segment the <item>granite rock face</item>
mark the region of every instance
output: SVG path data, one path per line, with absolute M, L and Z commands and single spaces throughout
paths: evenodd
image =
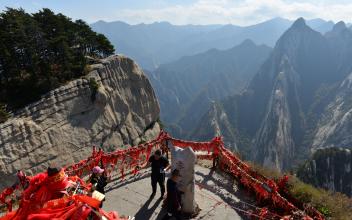
M 196 211 L 195 190 L 195 173 L 196 155 L 194 151 L 190 147 L 186 148 L 180 148 L 176 146 L 171 146 L 172 164 L 171 162 L 172 170 L 177 169 L 180 171 L 180 178 L 177 184 L 177 186 L 183 193 L 181 197 L 182 202 L 182 211 L 185 213 L 192 214 Z
M 352 196 L 352 173 L 351 169 L 352 163 L 352 155 L 350 149 L 338 148 L 326 148 L 324 149 L 320 149 L 315 152 L 310 160 L 305 163 L 299 170 L 297 174 L 299 178 L 308 183 L 312 184 L 317 187 L 321 187 L 333 191 L 341 192 L 349 196 Z
M 328 148 L 336 146 L 346 148 L 351 148 L 352 142 L 352 135 L 351 133 L 352 121 L 352 74 L 351 72 L 342 83 L 341 83 L 336 90 L 336 95 L 334 95 L 331 102 L 327 106 L 324 111 L 321 118 L 318 123 L 318 127 L 314 135 L 314 140 L 312 144 L 312 149 L 315 150 L 322 148 Z
M 172 133 L 174 137 L 200 140 L 192 135 L 196 125 L 200 122 L 201 118 L 211 106 L 214 100 L 220 100 L 232 94 L 237 94 L 245 87 L 255 74 L 263 63 L 270 55 L 271 48 L 263 45 L 257 45 L 250 40 L 246 40 L 239 45 L 227 50 L 219 50 L 213 49 L 197 55 L 184 57 L 176 61 L 162 65 L 154 71 L 146 74 L 150 76 L 151 82 L 155 90 L 159 100 L 161 109 L 161 119 L 166 125 L 168 132 Z M 203 136 L 201 140 L 207 140 Z
M 0 177 L 4 180 L 0 181 L 0 188 L 12 183 L 14 179 L 14 174 L 19 169 L 23 170 L 29 175 L 45 170 L 49 164 L 54 163 L 58 165 L 67 165 L 85 158 L 91 154 L 92 146 L 102 147 L 105 151 L 110 151 L 125 145 L 132 145 L 154 138 L 159 132 L 160 128 L 157 122 L 159 115 L 159 105 L 151 85 L 142 71 L 134 61 L 126 57 L 115 55 L 102 60 L 97 64 L 91 65 L 91 72 L 83 78 L 72 81 L 67 84 L 49 92 L 38 101 L 21 110 L 6 122 L 0 125 Z

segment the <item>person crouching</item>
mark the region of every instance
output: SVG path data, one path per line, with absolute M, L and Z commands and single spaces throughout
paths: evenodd
M 166 200 L 167 214 L 164 216 L 162 220 L 167 220 L 172 218 L 173 217 L 179 220 L 181 219 L 181 192 L 178 190 L 177 185 L 180 175 L 180 173 L 178 169 L 174 169 L 171 173 L 171 177 L 167 180 L 167 195 Z
M 105 195 L 105 186 L 106 186 L 108 182 L 107 183 L 107 178 L 104 174 L 104 169 L 103 169 L 98 166 L 97 166 L 93 168 L 91 177 L 89 182 L 92 183 L 93 187 L 93 190 L 95 190 Z M 101 202 L 100 209 L 102 206 L 104 200 L 105 202 L 105 197 Z

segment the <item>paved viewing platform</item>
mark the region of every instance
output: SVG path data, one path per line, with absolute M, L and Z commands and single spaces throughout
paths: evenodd
M 199 165 L 196 165 L 196 201 L 201 211 L 194 219 L 210 219 L 233 220 L 242 219 L 243 213 L 240 209 L 246 206 L 247 202 L 251 203 L 249 197 L 245 191 L 238 189 L 236 181 L 230 177 Z M 145 169 L 135 176 L 131 175 L 126 176 L 124 181 L 111 182 L 106 188 L 106 199 L 103 208 L 108 211 L 117 210 L 119 215 L 130 216 L 135 216 L 135 220 L 145 220 L 149 219 L 158 220 L 162 218 L 165 214 L 165 210 L 162 209 L 162 199 L 160 199 L 160 192 L 159 185 L 157 193 L 153 199 L 149 199 L 150 195 L 152 191 L 150 183 L 150 169 Z

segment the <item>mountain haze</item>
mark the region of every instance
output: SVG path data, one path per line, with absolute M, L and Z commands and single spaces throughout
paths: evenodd
M 293 21 L 281 18 L 275 18 L 264 22 L 253 25 L 243 27 L 229 24 L 230 25 L 173 25 L 167 22 L 158 22 L 150 24 L 144 24 L 130 25 L 120 21 L 110 22 L 99 21 L 95 23 L 91 24 L 92 29 L 107 36 L 119 52 L 127 55 L 135 59 L 144 69 L 153 70 L 162 64 L 174 61 L 186 55 L 192 55 L 203 52 L 213 48 L 225 50 L 239 44 L 246 39 L 250 39 L 258 44 L 265 44 L 272 47 L 285 30 L 287 30 Z M 320 19 L 314 19 L 307 22 L 312 28 L 323 33 L 330 30 L 333 26 L 333 22 Z
M 318 19 L 306 21 L 301 18 L 293 22 L 279 17 L 259 24 L 243 27 L 232 25 L 192 25 L 176 26 L 165 22 L 149 24 L 129 25 L 122 22 L 107 23 L 102 21 L 91 25 L 94 30 L 106 34 L 113 43 L 119 45 L 118 50 L 140 60 L 142 66 L 149 77 L 159 99 L 161 111 L 160 116 L 168 131 L 177 137 L 205 140 L 217 135 L 223 136 L 227 146 L 241 153 L 244 158 L 280 170 L 290 170 L 298 167 L 318 149 L 340 147 L 348 148 L 352 146 L 352 138 L 350 134 L 352 105 L 351 95 L 352 69 L 352 30 L 343 22 L 333 23 Z M 263 44 L 275 47 L 273 49 Z
M 230 95 L 240 92 L 246 85 L 259 68 L 264 61 L 270 54 L 271 48 L 263 45 L 259 46 L 254 44 L 251 40 L 246 40 L 239 45 L 228 50 L 221 50 L 213 49 L 203 53 L 192 56 L 184 57 L 172 63 L 162 65 L 152 73 L 149 73 L 149 76 L 158 96 L 161 108 L 161 118 L 175 135 L 184 135 L 188 136 L 200 118 L 206 111 L 213 100 L 218 100 Z
M 347 37 L 352 33 L 343 23 L 336 24 L 331 32 L 323 35 L 309 27 L 301 17 L 281 36 L 269 58 L 265 62 L 242 94 L 229 97 L 209 109 L 208 115 L 215 115 L 211 118 L 203 117 L 210 122 L 202 121 L 198 126 L 199 130 L 194 133 L 195 137 L 202 138 L 205 133 L 211 136 L 211 132 L 204 132 L 204 124 L 215 124 L 220 126 L 220 133 L 224 136 L 227 143 L 244 154 L 248 158 L 270 167 L 274 167 L 280 170 L 286 170 L 291 168 L 308 157 L 312 148 L 320 142 L 327 139 L 327 135 L 331 135 L 330 145 L 320 143 L 320 147 L 347 145 L 352 145 L 348 131 L 350 120 L 348 116 L 351 102 L 348 93 L 350 89 L 348 82 L 351 65 L 346 56 L 352 51 L 349 47 L 351 38 Z M 336 113 L 339 102 L 345 103 L 342 109 Z M 217 116 L 213 112 L 221 113 L 222 122 Z M 341 117 L 345 117 L 345 121 L 337 120 Z M 340 135 L 337 141 L 332 138 Z

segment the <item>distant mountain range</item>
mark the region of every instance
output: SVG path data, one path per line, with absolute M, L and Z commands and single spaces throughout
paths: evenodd
M 161 110 L 161 118 L 169 132 L 176 136 L 198 140 L 207 140 L 217 135 L 222 135 L 227 146 L 238 152 L 246 159 L 280 170 L 290 170 L 300 167 L 300 177 L 304 180 L 318 186 L 340 191 L 350 195 L 350 188 L 341 186 L 340 182 L 350 183 L 350 178 L 341 178 L 346 175 L 351 175 L 350 162 L 350 151 L 341 148 L 352 148 L 352 28 L 341 22 L 335 23 L 318 19 L 305 21 L 301 18 L 293 22 L 282 18 L 276 18 L 259 24 L 243 27 L 232 25 L 213 25 L 199 26 L 193 25 L 177 26 L 164 22 L 160 23 L 131 25 L 120 22 L 98 22 L 92 25 L 94 30 L 105 34 L 117 47 L 117 51 L 135 58 L 143 68 L 148 69 L 147 73 L 159 99 Z M 311 156 L 316 151 L 323 152 L 322 156 Z M 324 168 L 314 167 L 318 161 Z M 301 166 L 308 157 L 314 158 Z M 339 169 L 338 165 L 343 163 L 344 169 Z M 342 156 L 336 156 L 339 150 Z M 346 158 L 342 162 L 337 158 Z M 325 160 L 333 160 L 334 164 Z
M 177 60 L 183 56 L 192 55 L 206 51 L 210 49 L 228 49 L 239 44 L 249 38 L 257 44 L 265 44 L 272 47 L 285 30 L 287 30 L 293 21 L 281 18 L 275 18 L 258 24 L 243 27 L 234 25 L 173 25 L 167 22 L 163 22 L 147 24 L 130 25 L 121 21 L 111 22 L 98 21 L 98 22 L 91 24 L 92 29 L 103 34 L 108 37 L 119 53 L 122 53 L 135 59 L 144 69 L 153 70 L 162 64 Z M 310 27 L 322 33 L 329 31 L 335 23 L 318 19 L 314 19 L 306 22 Z
M 280 170 L 287 170 L 297 165 L 309 156 L 311 150 L 335 146 L 344 147 L 352 147 L 351 129 L 352 119 L 350 112 L 352 112 L 352 101 L 351 97 L 352 87 L 351 78 L 352 64 L 351 60 L 352 44 L 352 32 L 342 21 L 335 25 L 333 30 L 323 35 L 307 26 L 303 19 L 298 19 L 280 38 L 270 56 L 261 67 L 243 93 L 229 97 L 220 102 L 213 105 L 198 126 L 197 130 L 193 133 L 193 137 L 200 139 L 208 137 L 221 132 L 227 143 L 250 159 L 270 167 L 274 167 Z
M 267 58 L 272 49 L 264 45 L 257 46 L 250 40 L 246 40 L 239 45 L 227 50 L 222 50 L 212 49 L 196 55 L 184 57 L 174 62 L 162 65 L 153 72 L 147 72 L 158 97 L 161 108 L 161 118 L 166 125 L 168 130 L 172 132 L 174 136 L 181 137 L 189 136 L 190 131 L 194 129 L 202 115 L 204 115 L 209 107 L 211 102 L 222 99 L 230 95 L 240 92 L 248 83 L 259 69 L 261 65 Z

